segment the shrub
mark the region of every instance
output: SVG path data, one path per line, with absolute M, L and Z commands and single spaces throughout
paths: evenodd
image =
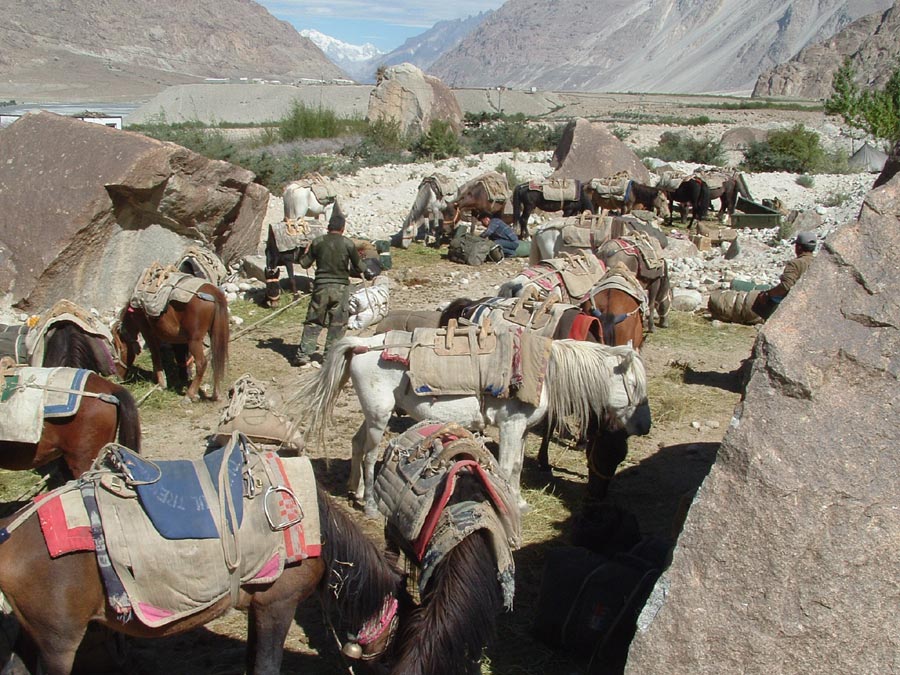
M 344 124 L 333 111 L 321 108 L 312 108 L 299 101 L 294 101 L 291 110 L 288 115 L 279 122 L 279 130 L 282 140 L 290 141 L 302 138 L 332 138 L 341 134 L 345 128 Z
M 814 185 L 814 181 L 813 177 L 805 174 L 797 176 L 795 180 L 796 183 L 801 186 L 807 188 L 812 188 Z
M 507 179 L 510 189 L 519 184 L 519 180 L 514 167 L 504 159 L 494 169 L 496 172 L 504 174 Z
M 752 143 L 746 151 L 743 165 L 746 170 L 759 172 L 772 171 L 783 171 L 795 173 L 815 173 L 826 164 L 826 154 L 821 145 L 819 135 L 815 132 L 807 129 L 800 123 L 788 129 L 773 131 L 768 134 L 767 140 Z
M 835 207 L 845 205 L 850 199 L 850 195 L 845 192 L 833 192 L 828 194 L 822 202 L 825 207 Z
M 724 154 L 721 142 L 710 138 L 704 138 L 696 139 L 688 135 L 674 132 L 664 132 L 661 136 L 658 145 L 641 153 L 644 156 L 653 156 L 666 161 L 683 161 L 711 165 L 724 165 Z
M 390 163 L 409 163 L 413 159 L 412 154 L 408 152 L 410 140 L 402 130 L 399 121 L 393 120 L 379 119 L 369 123 L 362 141 L 354 147 L 345 149 L 344 152 L 363 166 L 375 166 Z
M 430 125 L 428 131 L 422 134 L 415 142 L 412 147 L 413 154 L 418 158 L 445 159 L 463 154 L 463 149 L 458 136 L 448 121 L 442 120 L 433 120 Z
M 487 114 L 475 115 L 467 115 L 464 136 L 466 142 L 472 154 L 511 151 L 532 151 L 554 149 L 558 143 L 562 132 L 561 126 L 551 127 L 541 124 L 529 124 L 523 115 L 500 116 Z

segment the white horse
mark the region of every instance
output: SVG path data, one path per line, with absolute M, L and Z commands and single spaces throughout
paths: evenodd
M 646 435 L 649 431 L 651 422 L 646 393 L 646 374 L 640 357 L 629 347 L 613 347 L 571 340 L 555 340 L 552 345 L 547 372 L 538 407 L 516 399 L 473 395 L 418 396 L 411 390 L 406 365 L 381 359 L 387 334 L 365 338 L 353 337 L 344 338 L 332 347 L 322 368 L 303 381 L 293 400 L 302 402 L 298 417 L 306 419 L 309 425 L 307 431 L 322 444 L 326 428 L 333 424 L 332 412 L 341 390 L 349 377 L 357 394 L 365 419 L 353 438 L 349 489 L 364 506 L 366 515 L 373 517 L 378 513 L 374 499 L 374 479 L 378 448 L 392 413 L 397 407 L 417 420 L 456 422 L 469 429 L 482 430 L 489 424 L 499 429 L 499 465 L 509 480 L 520 506 L 527 508 L 519 490 L 526 431 L 541 421 L 548 413 L 558 422 L 565 421 L 577 436 L 599 419 L 605 427 L 624 429 L 630 434 Z
M 452 222 L 456 214 L 456 209 L 449 205 L 455 194 L 438 196 L 435 186 L 431 181 L 423 181 L 420 185 L 413 205 L 410 210 L 401 227 L 399 240 L 402 247 L 407 249 L 413 239 L 424 239 L 426 244 L 440 240 L 443 234 L 441 227 L 443 222 Z M 424 232 L 416 227 L 424 218 L 428 222 Z
M 285 220 L 297 220 L 309 216 L 317 218 L 324 214 L 326 220 L 330 219 L 335 203 L 324 205 L 317 199 L 311 187 L 296 181 L 286 185 L 283 194 Z
M 565 243 L 563 237 L 562 226 L 558 223 L 551 222 L 539 227 L 532 235 L 532 243 L 529 256 L 529 263 L 536 266 L 541 261 L 561 257 L 565 253 L 576 255 L 592 252 L 592 248 L 588 246 L 576 246 Z

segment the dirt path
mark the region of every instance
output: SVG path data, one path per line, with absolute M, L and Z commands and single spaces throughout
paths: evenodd
M 749 353 L 756 329 L 730 325 L 715 326 L 706 318 L 673 312 L 673 326 L 648 338 L 643 354 L 648 372 L 654 427 L 648 436 L 631 440 L 629 454 L 612 485 L 608 501 L 636 514 L 642 533 L 669 536 L 675 528 L 680 501 L 694 490 L 708 471 L 739 396 L 738 368 Z M 574 516 L 580 509 L 587 472 L 582 454 L 561 444 L 551 445 L 551 460 L 556 468 L 551 479 L 536 469 L 537 435 L 529 435 L 522 489 L 533 510 L 524 517 L 525 546 L 516 554 L 517 590 L 515 611 L 500 618 L 498 638 L 487 653 L 484 673 L 584 673 L 585 661 L 547 648 L 531 636 L 544 558 L 552 547 L 570 542 Z M 493 295 L 498 285 L 519 271 L 525 262 L 513 261 L 477 268 L 459 266 L 437 257 L 433 251 L 416 247 L 407 252 L 395 252 L 390 307 L 430 309 L 453 298 Z M 157 641 L 136 641 L 134 652 L 139 673 L 170 675 L 172 662 L 182 664 L 191 672 L 240 673 L 246 624 L 244 615 L 234 612 L 188 636 Z M 289 367 L 287 357 L 296 346 L 305 310 L 298 306 L 232 343 L 229 382 L 246 372 L 265 381 L 286 398 L 294 391 L 301 370 Z M 142 408 L 146 454 L 152 458 L 198 456 L 218 419 L 221 404 L 205 403 L 183 407 L 174 393 L 154 394 Z M 345 673 L 334 640 L 325 629 L 315 602 L 301 608 L 288 639 L 284 672 Z M 356 399 L 349 386 L 338 404 L 325 449 L 309 448 L 319 480 L 347 507 L 344 488 L 349 471 L 349 441 L 362 419 Z M 250 323 L 271 311 L 241 301 L 232 310 Z M 368 521 L 356 510 L 354 516 L 372 537 L 381 538 L 381 521 Z

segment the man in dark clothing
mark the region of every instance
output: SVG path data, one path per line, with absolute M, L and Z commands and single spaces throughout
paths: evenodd
M 343 235 L 345 223 L 343 216 L 336 207 L 329 221 L 327 234 L 315 238 L 298 263 L 305 269 L 316 263 L 314 287 L 308 309 L 295 365 L 306 365 L 317 352 L 318 339 L 322 329 L 327 328 L 325 349 L 326 353 L 335 342 L 344 336 L 348 320 L 349 286 L 349 274 L 352 269 L 368 280 L 372 276 L 363 264 L 354 243 Z
M 763 318 L 767 320 L 812 263 L 817 241 L 816 233 L 808 232 L 802 232 L 797 235 L 795 242 L 795 251 L 796 257 L 788 262 L 785 267 L 778 284 L 767 291 L 760 293 L 753 307 L 753 311 Z
M 514 257 L 519 245 L 519 240 L 512 228 L 499 218 L 490 216 L 492 214 L 485 212 L 481 212 L 478 216 L 478 220 L 487 229 L 479 236 L 489 239 L 498 243 L 503 251 L 505 257 Z

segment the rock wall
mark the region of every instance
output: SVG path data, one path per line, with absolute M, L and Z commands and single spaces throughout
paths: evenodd
M 885 11 L 874 13 L 859 19 L 827 40 L 806 47 L 788 61 L 763 72 L 759 75 L 752 96 L 757 97 L 796 97 L 814 99 L 828 98 L 832 93 L 832 80 L 846 58 L 850 58 L 859 82 L 864 86 L 884 87 L 891 73 L 897 68 L 897 44 L 900 39 L 900 2 Z
M 206 242 L 228 262 L 256 251 L 268 201 L 268 190 L 252 182 L 254 174 L 226 162 L 209 160 L 180 146 L 48 113 L 29 114 L 0 133 L 0 255 L 0 293 L 10 293 L 14 304 L 25 310 L 41 310 L 63 297 L 101 310 L 118 308 L 126 301 L 141 270 L 155 260 L 173 264 L 194 240 Z
M 725 673 L 896 672 L 900 666 L 900 517 L 900 425 L 896 424 L 900 400 L 900 257 L 900 177 L 868 193 L 858 219 L 831 234 L 811 267 L 763 329 L 754 348 L 751 372 L 745 393 L 711 471 L 694 500 L 670 566 L 656 586 L 640 618 L 625 673 Z

